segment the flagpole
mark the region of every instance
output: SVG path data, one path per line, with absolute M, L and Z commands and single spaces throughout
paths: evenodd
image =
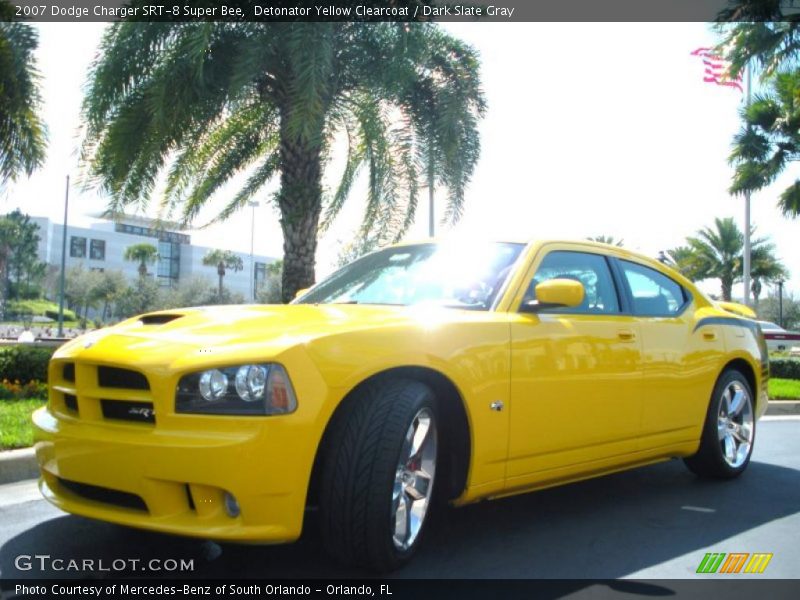
M 745 206 L 744 229 L 744 246 L 743 269 L 744 297 L 744 304 L 750 306 L 751 253 L 750 225 L 751 215 L 751 194 L 748 189 L 744 195 Z M 746 67 L 746 102 L 745 109 L 749 108 L 751 101 L 751 80 L 752 76 L 751 69 L 751 64 L 749 61 Z

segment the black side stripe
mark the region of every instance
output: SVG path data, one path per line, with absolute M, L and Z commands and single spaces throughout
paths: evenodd
M 697 331 L 700 327 L 707 325 L 726 325 L 745 328 L 752 332 L 758 344 L 760 352 L 761 373 L 763 378 L 769 377 L 769 364 L 768 351 L 764 337 L 759 326 L 753 321 L 736 317 L 718 316 L 713 317 L 705 317 L 698 321 L 694 328 L 693 333 Z
M 755 322 L 735 317 L 717 316 L 712 317 L 706 317 L 697 322 L 694 328 L 693 332 L 697 331 L 700 327 L 707 325 L 729 325 L 742 327 L 748 329 L 757 335 L 760 333 L 760 328 Z

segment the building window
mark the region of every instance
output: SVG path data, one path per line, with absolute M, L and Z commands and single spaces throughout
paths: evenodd
M 159 284 L 166 287 L 174 285 L 179 280 L 180 264 L 180 244 L 175 242 L 160 241 L 158 245 L 158 254 L 157 275 Z
M 90 270 L 92 272 L 104 273 L 104 268 L 100 267 L 91 267 Z
M 162 241 L 185 244 L 190 244 L 190 236 L 183 234 L 152 228 L 130 225 L 122 223 L 115 223 L 115 230 L 119 232 L 146 237 L 156 238 Z
M 77 258 L 86 258 L 86 246 L 87 238 L 75 236 L 71 236 L 70 241 L 70 257 Z
M 105 260 L 105 240 L 92 239 L 90 243 L 90 258 L 94 260 L 98 260 L 102 261 Z

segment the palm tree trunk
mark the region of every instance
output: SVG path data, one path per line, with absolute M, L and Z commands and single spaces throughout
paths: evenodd
M 321 175 L 321 125 L 319 137 L 315 140 L 301 140 L 287 131 L 282 118 L 280 151 L 281 169 L 281 186 L 278 202 L 281 213 L 281 224 L 284 240 L 284 258 L 282 274 L 282 298 L 285 303 L 291 301 L 298 290 L 309 287 L 315 282 L 315 255 L 317 247 L 317 235 L 322 202 Z
M 721 288 L 722 296 L 722 300 L 728 302 L 732 300 L 732 283 L 723 278 Z

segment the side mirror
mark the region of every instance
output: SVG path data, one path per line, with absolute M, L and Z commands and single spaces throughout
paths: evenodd
M 579 306 L 584 300 L 585 292 L 583 284 L 578 281 L 570 279 L 561 279 L 555 278 L 541 283 L 536 286 L 535 291 L 537 299 L 532 301 L 524 302 L 519 311 L 529 313 L 535 313 L 547 308 L 562 307 L 572 307 Z
M 295 294 L 294 299 L 296 299 L 300 297 L 308 292 L 310 288 L 300 288 Z

